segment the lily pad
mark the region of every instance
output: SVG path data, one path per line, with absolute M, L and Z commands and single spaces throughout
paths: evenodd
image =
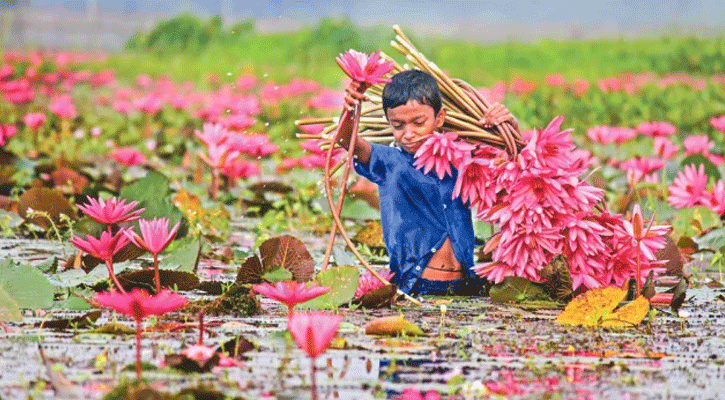
M 365 328 L 365 333 L 371 335 L 394 336 L 401 336 L 405 335 L 412 336 L 420 336 L 425 335 L 423 330 L 403 317 L 399 315 L 397 316 L 392 316 L 377 318 L 368 323 Z
M 41 309 L 51 307 L 53 303 L 54 289 L 52 284 L 48 278 L 36 268 L 29 265 L 15 265 L 11 260 L 6 260 L 0 263 L 0 287 L 11 297 L 18 303 L 19 308 L 24 309 Z
M 195 274 L 181 271 L 159 270 L 161 287 L 173 288 L 184 291 L 193 290 L 199 286 L 199 279 Z M 145 289 L 150 292 L 155 292 L 154 271 L 149 269 L 144 270 L 139 270 L 120 274 L 117 276 L 119 281 L 123 286 L 125 290 L 129 291 L 134 288 L 140 288 Z
M 22 319 L 22 315 L 17 301 L 8 293 L 0 286 L 0 322 L 21 321 Z
M 533 282 L 521 277 L 507 277 L 500 283 L 492 286 L 489 293 L 492 302 L 504 303 L 534 301 L 551 300 L 550 296 L 545 292 L 541 285 Z
M 306 309 L 335 309 L 341 305 L 349 303 L 353 298 L 356 290 L 359 277 L 359 271 L 357 267 L 344 265 L 330 268 L 319 273 L 314 281 L 319 285 L 330 287 L 330 291 L 322 295 L 303 303 L 299 304 L 297 308 Z
M 295 280 L 299 282 L 306 282 L 310 280 L 314 272 L 314 261 L 303 242 L 294 236 L 288 235 L 282 235 L 265 240 L 259 247 L 263 269 L 265 272 L 270 270 L 272 266 L 279 266 L 290 270 Z
M 190 236 L 182 239 L 173 241 L 167 250 L 169 254 L 160 261 L 160 268 L 167 270 L 172 270 L 191 273 L 195 271 L 198 264 L 201 252 L 201 244 L 199 238 Z

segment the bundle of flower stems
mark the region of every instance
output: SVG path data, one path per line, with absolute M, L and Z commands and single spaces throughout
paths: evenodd
M 394 141 L 393 134 L 382 108 L 382 99 L 383 83 L 377 83 L 368 88 L 367 93 L 372 105 L 363 108 L 359 105 L 355 111 L 349 153 L 336 164 L 332 165 L 332 151 L 339 146 L 338 141 L 339 117 L 305 118 L 296 121 L 297 126 L 315 124 L 327 124 L 319 134 L 297 134 L 299 139 L 318 139 L 322 149 L 327 151 L 325 170 L 325 185 L 329 204 L 335 221 L 322 266 L 323 270 L 327 268 L 336 234 L 338 230 L 345 240 L 348 246 L 365 268 L 385 284 L 389 283 L 372 269 L 364 258 L 358 252 L 346 233 L 340 219 L 340 213 L 344 199 L 352 159 L 349 155 L 354 152 L 354 144 L 358 135 L 368 141 L 388 144 Z M 445 122 L 441 130 L 447 132 L 454 132 L 461 138 L 472 143 L 480 142 L 504 149 L 513 157 L 517 155 L 519 149 L 526 144 L 518 132 L 509 121 L 489 129 L 484 129 L 480 122 L 491 105 L 478 91 L 465 81 L 449 77 L 435 64 L 427 59 L 412 43 L 397 25 L 392 28 L 396 34 L 395 40 L 391 41 L 391 46 L 400 52 L 415 68 L 428 73 L 436 79 L 441 91 L 443 107 L 447 109 Z M 345 166 L 339 189 L 337 205 L 334 203 L 331 190 L 332 177 L 343 165 Z M 390 75 L 412 68 L 407 65 L 401 66 L 390 57 L 381 53 L 382 57 L 394 64 Z M 338 59 L 340 66 L 345 69 Z

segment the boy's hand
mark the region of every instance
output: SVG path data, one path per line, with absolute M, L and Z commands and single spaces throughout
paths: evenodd
M 479 122 L 485 128 L 491 128 L 502 124 L 506 122 L 510 122 L 517 131 L 519 128 L 518 122 L 516 119 L 505 106 L 499 103 L 493 103 L 487 111 Z
M 348 111 L 352 111 L 361 101 L 369 101 L 369 98 L 364 94 L 368 87 L 366 84 L 352 80 L 345 88 L 345 100 L 344 98 L 345 107 Z

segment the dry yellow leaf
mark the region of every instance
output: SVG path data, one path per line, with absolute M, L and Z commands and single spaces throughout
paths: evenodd
M 565 308 L 557 318 L 558 323 L 565 325 L 597 326 L 607 316 L 625 299 L 627 292 L 618 287 L 608 287 L 591 289 L 573 299 Z
M 611 328 L 618 328 L 629 327 L 637 325 L 645 318 L 649 310 L 649 300 L 642 295 L 635 300 L 621 307 L 611 314 L 603 317 L 600 326 Z

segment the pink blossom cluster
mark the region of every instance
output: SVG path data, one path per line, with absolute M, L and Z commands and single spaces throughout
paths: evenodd
M 359 276 L 357 288 L 355 293 L 355 297 L 358 298 L 366 293 L 379 288 L 383 286 L 382 281 L 375 277 L 372 273 L 368 271 L 364 274 Z M 388 281 L 392 279 L 394 275 L 390 270 L 386 269 L 382 269 L 378 271 L 379 275 Z
M 639 245 L 628 231 L 622 215 L 593 211 L 603 198 L 603 191 L 580 179 L 590 163 L 587 154 L 577 151 L 568 130 L 560 130 L 563 117 L 557 117 L 544 129 L 532 132 L 530 140 L 514 160 L 505 151 L 488 145 L 480 145 L 471 150 L 468 143 L 458 140 L 451 134 L 430 136 L 416 154 L 418 168 L 432 168 L 439 177 L 448 172 L 446 167 L 454 166 L 458 173 L 453 195 L 476 209 L 476 218 L 501 228 L 486 242 L 485 251 L 492 252 L 493 261 L 475 266 L 477 273 L 496 283 L 501 282 L 505 276 L 519 276 L 536 281 L 540 280 L 540 270 L 555 256 L 562 253 L 569 263 L 574 289 L 619 285 L 634 275 Z M 657 227 L 652 233 L 653 238 L 646 241 L 641 274 L 661 265 L 654 260 L 653 250 L 663 247 L 666 228 Z
M 278 172 L 284 172 L 296 167 L 301 167 L 307 170 L 311 170 L 315 169 L 324 168 L 327 152 L 319 147 L 323 140 L 307 139 L 299 145 L 305 150 L 306 154 L 296 158 L 292 157 L 285 157 L 277 167 Z M 321 124 L 316 124 L 312 125 L 304 125 L 300 128 L 307 133 L 314 134 L 320 133 L 325 126 Z M 345 154 L 345 149 L 338 148 L 333 151 L 333 165 L 339 162 Z
M 0 125 L 0 146 L 4 146 L 7 143 L 8 139 L 12 138 L 17 132 L 17 128 L 15 125 L 11 124 L 6 124 L 4 125 Z
M 267 105 L 275 105 L 285 99 L 294 98 L 302 95 L 317 92 L 320 88 L 319 83 L 309 80 L 305 80 L 298 78 L 293 78 L 288 84 L 282 84 L 271 81 L 263 84 L 260 90 L 260 97 L 263 103 Z
M 665 162 L 662 158 L 648 157 L 634 157 L 619 163 L 618 167 L 627 173 L 628 182 L 630 186 L 633 186 L 642 180 L 648 183 L 659 183 L 659 176 L 658 171 L 662 170 L 665 166 Z
M 695 154 L 700 154 L 704 156 L 713 163 L 718 166 L 724 163 L 725 159 L 720 155 L 711 153 L 711 150 L 715 147 L 715 143 L 706 135 L 703 134 L 699 135 L 693 135 L 689 136 L 682 141 L 685 149 L 685 155 L 688 156 Z
M 678 209 L 687 207 L 704 206 L 709 208 L 719 215 L 725 214 L 725 184 L 721 178 L 708 189 L 708 176 L 705 172 L 704 164 L 700 164 L 696 167 L 695 165 L 686 165 L 683 170 L 678 173 L 673 182 L 669 187 L 668 203 L 673 207 Z
M 263 134 L 246 134 L 230 131 L 221 124 L 205 123 L 202 131 L 196 130 L 195 133 L 205 146 L 207 151 L 205 159 L 208 164 L 218 170 L 231 179 L 243 179 L 260 174 L 261 170 L 258 162 L 250 160 L 269 156 L 279 150 L 279 146 L 271 142 L 268 136 Z

